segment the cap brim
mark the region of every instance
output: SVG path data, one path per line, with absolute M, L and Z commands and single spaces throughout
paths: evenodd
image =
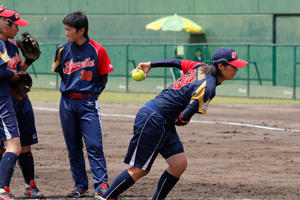
M 248 62 L 245 61 L 240 59 L 238 59 L 228 62 L 229 64 L 237 68 L 241 68 L 246 66 L 247 64 L 248 66 Z
M 8 10 L 4 9 L 6 10 L 3 10 L 0 14 L 1 17 L 10 17 L 14 15 L 15 11 Z
M 19 19 L 15 21 L 12 22 L 15 24 L 21 26 L 26 26 L 30 23 L 29 22 L 23 19 Z

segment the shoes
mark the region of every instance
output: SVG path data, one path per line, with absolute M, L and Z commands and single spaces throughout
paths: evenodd
M 87 197 L 89 194 L 89 192 L 87 188 L 74 188 L 72 191 L 67 194 L 68 197 L 75 198 Z
M 40 192 L 36 185 L 35 181 L 33 179 L 32 181 L 31 179 L 30 184 L 29 186 L 25 188 L 25 192 L 24 193 L 26 197 L 33 198 L 41 199 L 45 197 L 44 196 L 42 192 Z
M 100 196 L 97 196 L 96 199 L 99 200 L 108 200 Z
M 10 189 L 7 187 L 3 187 L 5 188 L 0 188 L 0 200 L 13 200 L 15 199 L 14 194 L 13 196 L 10 192 Z
M 106 191 L 107 191 L 109 186 L 108 185 L 108 184 L 103 182 L 102 184 L 101 182 L 101 188 L 95 192 L 95 198 L 98 200 L 117 200 L 117 198 L 112 198 L 106 199 L 102 197 Z

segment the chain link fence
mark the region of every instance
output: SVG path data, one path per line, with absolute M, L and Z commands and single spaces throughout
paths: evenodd
M 170 85 L 173 81 L 173 70 L 169 68 L 158 68 L 152 69 L 148 75 L 146 80 L 139 82 L 133 81 L 129 73 L 140 62 L 176 57 L 175 52 L 185 59 L 193 60 L 195 49 L 201 49 L 203 62 L 211 65 L 211 57 L 216 50 L 221 47 L 227 47 L 234 48 L 238 53 L 239 58 L 249 61 L 248 67 L 240 69 L 236 75 L 234 80 L 224 82 L 217 88 L 217 95 L 222 96 L 256 97 L 273 98 L 300 99 L 300 52 L 299 50 L 300 44 L 284 44 L 279 45 L 267 44 L 203 44 L 201 43 L 197 44 L 102 44 L 107 51 L 115 70 L 109 74 L 109 80 L 105 91 L 157 93 Z M 40 59 L 35 62 L 28 71 L 32 75 L 34 83 L 32 87 L 36 88 L 59 89 L 60 78 L 57 73 L 51 72 L 51 66 L 55 52 L 59 44 L 40 44 L 42 53 Z

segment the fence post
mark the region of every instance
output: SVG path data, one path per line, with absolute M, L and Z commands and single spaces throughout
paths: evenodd
M 166 89 L 167 85 L 167 68 L 163 68 L 164 70 L 164 89 Z M 167 56 L 166 55 L 167 50 L 167 46 L 168 45 L 164 44 L 164 58 L 165 60 Z
M 128 94 L 129 90 L 129 79 L 128 75 L 129 71 L 129 63 L 128 65 L 129 59 L 129 54 L 128 56 L 129 52 L 128 54 L 129 44 L 126 44 L 126 76 L 125 74 L 126 80 L 126 91 Z
M 275 44 L 273 44 L 272 53 L 272 65 L 273 63 L 272 68 L 272 85 L 275 86 L 276 86 L 276 77 L 277 79 L 276 75 L 277 71 L 276 73 L 277 68 L 276 70 L 277 60 L 277 49 Z
M 248 63 L 247 70 L 247 97 L 250 97 L 250 69 L 249 65 L 250 61 L 250 44 L 248 44 L 247 47 L 247 59 Z
M 296 57 L 297 54 L 296 53 L 297 46 L 298 45 L 294 44 L 294 60 L 293 58 L 294 62 L 293 75 L 293 100 L 296 100 L 296 64 L 297 66 Z

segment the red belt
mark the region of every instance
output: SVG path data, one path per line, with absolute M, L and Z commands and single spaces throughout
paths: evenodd
M 74 99 L 82 99 L 86 97 L 87 98 L 91 98 L 93 95 L 90 93 L 69 93 L 67 94 L 69 98 Z

